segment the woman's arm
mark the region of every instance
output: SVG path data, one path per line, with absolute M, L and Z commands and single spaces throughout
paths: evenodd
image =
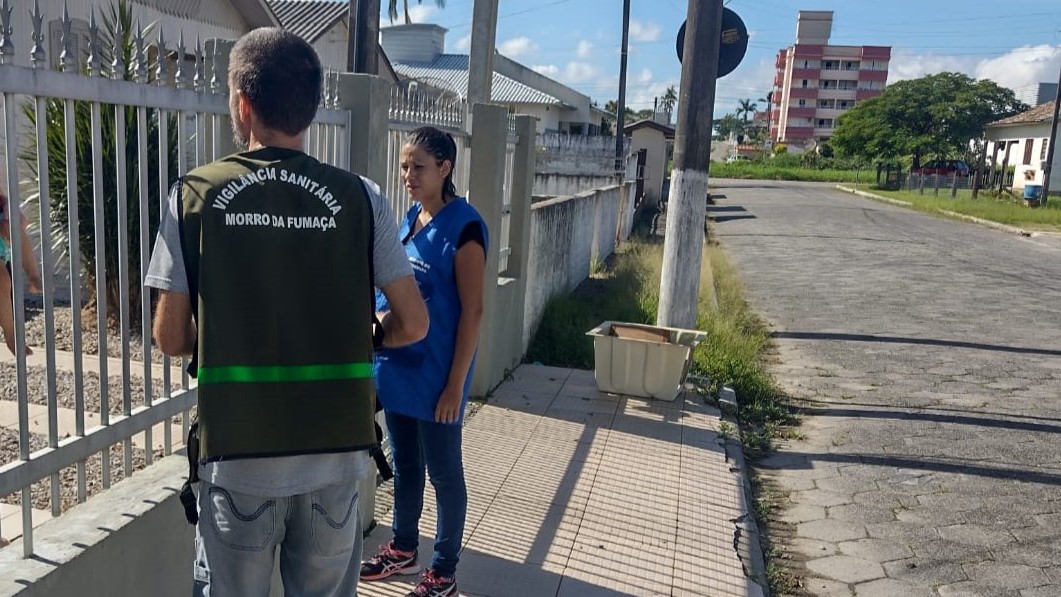
M 461 305 L 461 313 L 457 329 L 453 360 L 446 386 L 436 408 L 436 421 L 444 423 L 456 422 L 459 418 L 464 386 L 478 343 L 480 325 L 483 311 L 484 293 L 485 251 L 479 242 L 466 242 L 457 252 L 455 258 L 455 274 L 458 293 Z

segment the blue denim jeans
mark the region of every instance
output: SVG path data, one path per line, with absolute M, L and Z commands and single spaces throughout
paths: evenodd
M 422 512 L 425 483 L 425 467 L 435 491 L 437 508 L 437 520 L 431 568 L 440 576 L 453 577 L 456 571 L 465 523 L 467 506 L 467 492 L 464 475 L 461 449 L 462 429 L 461 424 L 442 424 L 386 412 L 386 420 L 391 443 L 394 468 L 394 490 L 393 541 L 396 548 L 405 552 L 417 549 L 419 541 L 419 522 Z
M 196 528 L 196 556 L 194 564 L 194 596 L 199 597 L 269 597 L 276 550 L 280 548 L 280 571 L 286 595 L 305 597 L 348 597 L 356 594 L 363 540 L 358 505 L 358 479 L 328 486 L 313 492 L 289 497 L 269 498 L 239 493 L 202 481 L 198 500 L 200 520 Z

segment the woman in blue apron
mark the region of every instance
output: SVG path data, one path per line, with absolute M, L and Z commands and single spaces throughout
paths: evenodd
M 394 492 L 393 539 L 361 567 L 361 580 L 371 581 L 419 570 L 417 555 L 426 470 L 436 492 L 437 522 L 432 559 L 410 597 L 445 597 L 458 595 L 455 578 L 468 504 L 461 450 L 462 423 L 472 376 L 482 314 L 487 228 L 479 213 L 463 198 L 457 196 L 452 180 L 457 150 L 452 136 L 430 126 L 414 130 L 401 151 L 401 176 L 406 190 L 415 203 L 405 216 L 399 232 L 430 316 L 429 335 L 416 344 L 396 349 L 383 349 L 377 353 L 376 368 L 379 397 L 385 411 L 394 465 Z M 389 310 L 385 298 L 377 293 L 377 312 Z

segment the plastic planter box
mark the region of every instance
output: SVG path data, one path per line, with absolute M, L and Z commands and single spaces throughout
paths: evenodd
M 679 393 L 687 375 L 693 349 L 706 337 L 705 333 L 694 330 L 607 321 L 587 333 L 594 340 L 595 376 L 598 387 L 603 392 L 631 395 L 673 401 Z

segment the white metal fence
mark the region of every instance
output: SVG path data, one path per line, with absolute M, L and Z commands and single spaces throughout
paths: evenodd
M 12 31 L 10 0 L 0 3 L 0 93 L 3 99 L 3 158 L 8 176 L 5 192 L 38 230 L 43 291 L 40 315 L 31 327 L 42 328 L 34 347 L 44 358 L 27 358 L 27 323 L 22 303 L 27 280 L 21 269 L 20 210 L 9 209 L 15 313 L 15 356 L 12 363 L 0 362 L 5 386 L 14 380 L 14 391 L 5 393 L 1 411 L 17 413 L 3 424 L 3 433 L 17 434 L 17 454 L 0 453 L 0 500 L 19 506 L 24 555 L 33 554 L 34 504 L 46 507 L 52 517 L 60 515 L 66 502 L 82 503 L 94 490 L 108 488 L 117 475 L 129 476 L 136 467 L 150 465 L 156 453 L 168 454 L 183 443 L 196 395 L 187 375 L 151 348 L 152 300 L 142 286 L 160 210 L 174 176 L 231 152 L 223 71 L 219 73 L 218 42 L 187 48 L 182 34 L 175 47 L 126 18 L 100 25 L 93 14 L 86 53 L 75 54 L 69 16 L 63 15 L 63 52 L 50 58 L 42 45 L 45 16 L 34 2 L 31 31 Z M 335 74 L 327 75 L 323 105 L 307 136 L 307 151 L 325 162 L 349 168 L 348 112 L 335 109 L 339 102 Z M 30 48 L 31 67 L 13 65 L 14 48 Z M 94 305 L 95 321 L 82 321 L 82 305 Z M 69 269 L 59 276 L 57 256 Z M 65 289 L 56 288 L 56 279 L 68 279 Z M 180 434 L 174 439 L 172 426 L 179 420 Z M 1 525 L 0 537 L 13 538 Z

